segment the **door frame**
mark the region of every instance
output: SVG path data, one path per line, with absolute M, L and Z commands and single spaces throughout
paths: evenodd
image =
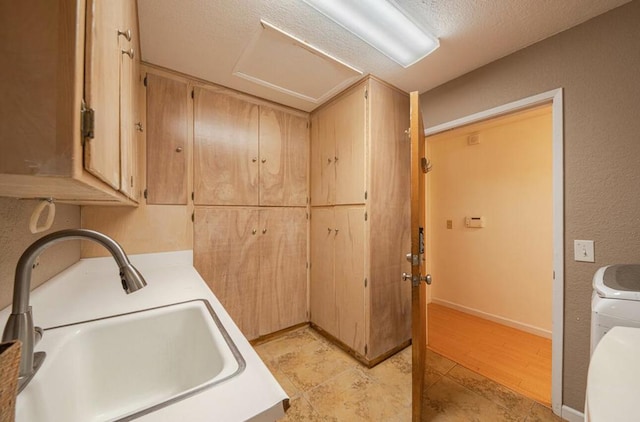
M 562 409 L 563 361 L 564 277 L 564 168 L 563 147 L 564 143 L 563 134 L 563 88 L 558 88 L 463 117 L 425 129 L 425 137 L 434 135 L 452 129 L 526 109 L 539 105 L 552 103 L 552 167 L 553 241 L 552 325 L 552 410 L 557 415 L 561 415 Z

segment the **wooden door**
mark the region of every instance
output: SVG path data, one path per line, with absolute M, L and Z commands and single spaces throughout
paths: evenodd
M 121 53 L 120 83 L 120 190 L 130 198 L 137 200 L 136 180 L 137 156 L 137 145 L 135 141 L 134 117 L 137 112 L 135 99 L 137 92 L 136 83 L 138 79 L 136 62 L 139 52 L 137 48 L 137 34 L 135 10 L 135 2 L 123 2 L 123 27 L 129 29 L 132 36 L 130 40 L 123 36 L 119 38 L 121 50 L 133 50 L 133 57 Z
M 260 210 L 259 242 L 260 264 L 260 335 L 265 335 L 307 321 L 307 279 L 306 266 L 307 232 L 306 208 L 265 208 Z
M 187 203 L 187 158 L 188 136 L 188 88 L 186 83 L 153 74 L 147 74 L 147 194 L 147 204 L 183 205 Z
M 258 205 L 258 169 L 259 165 L 258 140 L 259 107 L 229 94 L 195 87 L 194 99 L 194 165 L 195 205 Z
M 305 206 L 307 202 L 308 188 L 308 171 L 309 149 L 308 120 L 309 119 L 260 105 L 259 143 L 260 159 L 260 172 L 259 205 L 290 206 Z
M 431 277 L 425 274 L 425 234 L 424 230 L 426 213 L 425 190 L 426 157 L 425 152 L 425 136 L 418 92 L 411 92 L 410 97 L 410 127 L 411 149 L 411 252 L 412 268 L 411 272 L 412 294 L 412 418 L 414 422 L 420 421 L 422 416 L 422 400 L 424 385 L 424 375 L 427 341 L 427 318 L 426 285 L 422 280 Z
M 336 101 L 332 111 L 335 122 L 335 154 L 334 161 L 336 170 L 335 183 L 335 204 L 359 204 L 364 203 L 365 183 L 365 137 L 366 133 L 365 118 L 366 105 L 365 90 L 368 84 L 364 84 L 357 87 Z
M 258 209 L 242 208 L 218 208 L 196 207 L 194 219 L 194 266 L 245 336 L 250 340 L 259 337 L 259 249 L 258 245 L 259 213 Z
M 334 219 L 335 291 L 338 327 L 338 339 L 360 354 L 365 356 L 365 295 L 364 246 L 365 214 L 364 207 L 343 207 L 335 206 L 334 211 Z
M 334 247 L 335 237 L 334 212 L 333 208 L 313 208 L 311 214 L 311 268 L 310 301 L 311 322 L 317 325 L 332 335 L 337 336 L 336 303 L 336 297 L 334 273 Z
M 121 51 L 118 31 L 125 31 L 122 18 L 123 0 L 106 1 L 96 0 L 88 0 L 87 5 L 86 37 L 85 84 L 85 100 L 88 106 L 95 111 L 95 124 L 93 136 L 85 139 L 84 152 L 84 161 L 85 169 L 117 190 L 120 188 L 120 79 Z
M 336 154 L 335 149 L 335 114 L 332 110 L 332 105 L 312 115 L 311 120 L 311 194 L 311 205 L 318 206 L 332 205 L 335 201 L 335 189 L 336 173 L 335 158 Z

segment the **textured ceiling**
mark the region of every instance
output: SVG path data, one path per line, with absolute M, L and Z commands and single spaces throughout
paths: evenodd
M 365 73 L 370 73 L 406 91 L 425 91 L 488 63 L 628 2 L 630 0 L 395 0 L 409 16 L 440 39 L 440 48 L 416 64 L 405 69 L 300 0 L 138 0 L 142 56 L 144 61 L 181 72 L 309 112 L 319 105 L 233 75 L 234 68 L 246 47 L 261 29 L 260 20 L 264 20 Z M 311 73 L 303 76 L 312 84 L 321 76 Z

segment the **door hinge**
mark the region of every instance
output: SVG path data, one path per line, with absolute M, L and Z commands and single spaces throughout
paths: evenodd
M 148 80 L 146 74 L 143 80 L 143 83 L 146 88 L 148 85 Z
M 364 98 L 367 99 L 368 99 L 368 89 L 365 89 L 364 94 Z
M 368 219 L 368 214 L 365 210 L 364 216 L 364 220 L 367 221 Z
M 306 212 L 306 219 L 309 220 L 309 214 L 310 213 Z
M 366 200 L 368 196 L 368 192 L 366 190 L 364 194 L 364 199 Z
M 368 345 L 365 345 L 364 350 L 365 356 L 368 352 Z
M 146 189 L 144 189 L 143 195 L 146 200 L 148 197 L 148 190 Z
M 364 280 L 364 287 L 367 287 L 368 283 L 368 279 L 366 277 Z
M 195 90 L 193 89 L 192 88 L 191 94 L 191 98 L 194 99 L 195 97 L 195 93 L 194 95 Z
M 195 212 L 192 212 L 191 219 L 192 222 L 195 222 Z
M 192 191 L 191 196 L 191 200 L 194 201 L 195 199 L 195 193 L 196 192 Z
M 83 145 L 86 138 L 94 139 L 95 121 L 95 113 L 93 109 L 86 106 L 85 100 L 82 100 L 81 105 L 81 136 Z
M 130 176 L 130 187 L 133 188 L 134 186 L 134 180 L 133 176 Z

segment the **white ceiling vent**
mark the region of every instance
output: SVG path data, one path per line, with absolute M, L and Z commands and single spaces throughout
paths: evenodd
M 323 102 L 346 87 L 362 75 L 362 72 L 294 37 L 266 22 L 261 19 L 261 29 L 246 47 L 233 71 L 234 75 L 292 96 L 318 104 Z

